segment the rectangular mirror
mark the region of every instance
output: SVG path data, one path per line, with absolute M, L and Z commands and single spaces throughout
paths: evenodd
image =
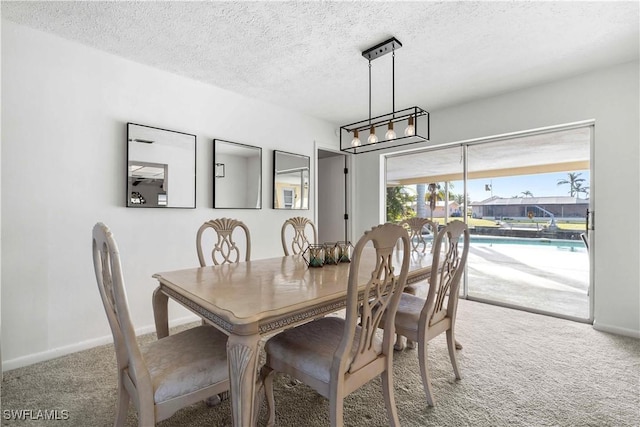
M 214 179 L 213 192 L 214 208 L 255 209 L 262 209 L 262 148 L 223 140 L 214 139 Z
M 274 171 L 273 204 L 273 209 L 309 209 L 309 196 L 310 158 L 307 156 L 289 153 L 275 150 L 273 159 Z
M 196 208 L 196 136 L 180 132 L 167 130 L 133 123 L 127 123 L 127 183 L 126 206 L 146 208 L 157 207 Z

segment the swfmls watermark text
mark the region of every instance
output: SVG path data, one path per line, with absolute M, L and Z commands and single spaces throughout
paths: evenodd
M 4 420 L 16 420 L 25 421 L 30 420 L 62 421 L 70 419 L 69 411 L 65 409 L 6 409 L 2 411 L 2 416 Z

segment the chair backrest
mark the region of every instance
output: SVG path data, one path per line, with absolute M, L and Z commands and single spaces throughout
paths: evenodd
M 149 373 L 137 343 L 134 328 L 130 318 L 128 305 L 118 248 L 113 235 L 108 227 L 102 223 L 97 223 L 93 229 L 93 241 L 92 245 L 94 269 L 100 294 L 113 336 L 119 375 L 126 369 L 130 370 L 129 375 L 139 394 L 139 399 L 153 399 L 153 392 Z
M 198 230 L 196 240 L 198 257 L 201 267 L 207 266 L 207 259 L 205 255 L 203 247 L 204 245 L 203 234 L 206 230 L 211 229 L 216 233 L 215 242 L 209 256 L 212 263 L 216 265 L 231 263 L 236 263 L 241 261 L 241 251 L 233 237 L 235 230 L 242 230 L 244 233 L 246 249 L 244 261 L 250 261 L 251 243 L 250 232 L 247 226 L 242 222 L 235 219 L 227 218 L 218 218 L 204 223 Z
M 454 318 L 457 308 L 460 281 L 466 264 L 470 241 L 469 229 L 464 222 L 456 220 L 451 222 L 439 231 L 434 243 L 433 254 L 432 272 L 429 280 L 430 284 L 426 301 L 421 313 L 421 318 L 425 318 L 427 326 L 432 325 L 446 317 Z
M 408 230 L 412 250 L 425 253 L 428 246 L 427 242 L 424 238 L 423 233 L 426 230 L 431 232 L 434 240 L 438 233 L 438 224 L 430 219 L 418 217 L 402 220 L 399 225 L 405 226 Z
M 289 246 L 291 250 L 291 254 L 298 254 L 304 251 L 307 246 L 311 243 L 317 243 L 317 230 L 315 224 L 307 218 L 303 217 L 294 217 L 286 220 L 283 224 L 281 231 L 281 240 L 285 256 L 290 255 Z M 287 227 L 293 228 L 293 236 L 289 242 L 287 242 Z M 309 237 L 306 232 L 306 228 L 310 228 L 313 236 L 313 242 L 309 242 Z
M 344 333 L 341 343 L 334 356 L 333 374 L 338 375 L 356 371 L 381 355 L 391 356 L 395 333 L 394 320 L 402 292 L 406 284 L 410 255 L 410 245 L 407 231 L 399 225 L 387 223 L 373 228 L 362 236 L 354 248 L 348 279 L 348 291 Z M 374 338 L 386 309 L 382 353 L 378 352 L 373 346 Z M 397 257 L 398 245 L 402 251 L 402 265 L 400 271 L 394 271 L 393 259 Z M 356 352 L 352 360 L 350 356 L 357 326 L 360 326 L 361 330 Z M 359 298 L 359 287 L 367 280 L 364 292 L 365 298 Z M 372 243 L 375 251 L 363 250 Z

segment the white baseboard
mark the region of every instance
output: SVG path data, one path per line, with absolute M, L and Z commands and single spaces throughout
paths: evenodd
M 13 359 L 2 361 L 2 371 L 4 372 L 63 356 L 102 345 L 114 343 L 112 335 L 106 335 L 101 337 L 91 339 L 69 345 L 48 350 Z M 169 322 L 170 327 L 178 326 L 184 324 L 197 321 L 201 318 L 193 314 Z M 155 325 L 149 325 L 136 329 L 136 335 L 142 335 L 155 332 Z
M 636 338 L 640 338 L 640 330 L 636 330 L 618 327 L 599 323 L 596 321 L 594 321 L 593 326 L 594 329 L 599 331 Z

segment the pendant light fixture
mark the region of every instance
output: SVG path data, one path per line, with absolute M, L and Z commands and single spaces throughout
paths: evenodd
M 428 141 L 429 137 L 429 113 L 421 108 L 416 106 L 396 111 L 395 106 L 395 51 L 403 45 L 395 38 L 391 38 L 362 52 L 362 56 L 368 60 L 369 72 L 369 115 L 368 119 L 340 127 L 340 150 L 356 154 Z M 372 118 L 371 103 L 371 61 L 392 52 L 392 112 Z M 359 133 L 364 131 L 370 133 L 365 144 L 359 138 Z M 378 128 L 386 129 L 383 140 L 379 140 L 376 132 Z M 400 135 L 397 134 L 394 128 L 400 128 Z
M 351 142 L 351 146 L 353 147 L 357 147 L 361 145 L 361 142 L 359 138 L 358 131 L 359 130 L 355 130 L 354 132 L 354 136 Z
M 397 135 L 396 134 L 394 130 L 393 120 L 390 120 L 388 125 L 388 129 L 385 135 L 385 139 L 387 140 L 391 140 L 395 139 Z

